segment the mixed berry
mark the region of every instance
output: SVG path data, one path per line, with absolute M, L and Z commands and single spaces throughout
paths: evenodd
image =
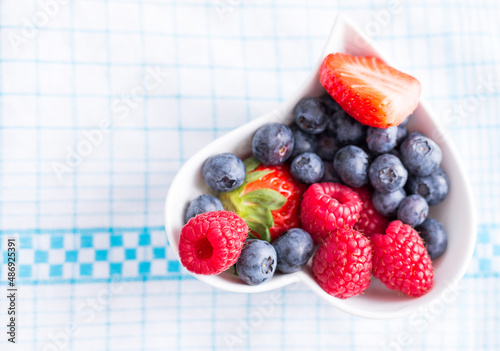
M 320 82 L 328 94 L 302 99 L 293 110 L 294 123 L 290 126 L 279 123 L 269 123 L 259 128 L 253 136 L 251 157 L 242 160 L 234 154 L 226 153 L 212 156 L 204 164 L 202 174 L 205 181 L 219 196 L 201 195 L 191 201 L 185 215 L 185 223 L 180 236 L 179 249 L 182 265 L 195 274 L 218 274 L 234 266 L 234 272 L 246 283 L 252 285 L 262 284 L 277 274 L 288 274 L 302 269 L 309 264 L 314 279 L 328 294 L 340 298 L 348 298 L 362 293 L 369 287 L 372 275 L 382 281 L 387 287 L 415 297 L 425 294 L 433 285 L 433 261 L 445 253 L 448 236 L 441 222 L 428 217 L 429 207 L 441 203 L 449 193 L 449 179 L 441 167 L 442 153 L 438 145 L 421 132 L 409 133 L 405 126 L 418 104 L 421 84 L 414 78 L 391 67 L 376 58 L 352 56 L 338 53 L 326 56 L 320 72 Z

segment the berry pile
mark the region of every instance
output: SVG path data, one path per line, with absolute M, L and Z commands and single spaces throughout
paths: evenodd
M 406 123 L 418 104 L 421 84 L 414 78 L 388 66 L 378 59 L 333 53 L 325 58 L 320 74 L 320 82 L 329 94 L 319 97 L 307 97 L 298 102 L 293 111 L 294 124 L 269 123 L 259 128 L 253 136 L 252 145 L 253 156 L 243 161 L 234 154 L 226 153 L 214 155 L 205 162 L 202 172 L 204 180 L 219 196 L 201 195 L 193 200 L 187 209 L 179 245 L 180 261 L 190 271 L 197 274 L 218 274 L 234 265 L 236 274 L 247 284 L 256 285 L 271 279 L 277 270 L 284 274 L 296 272 L 306 266 L 312 257 L 310 269 L 317 283 L 328 293 L 340 299 L 362 294 L 369 286 L 372 274 L 390 288 L 411 296 L 422 296 L 434 285 L 432 261 L 443 255 L 447 245 L 446 231 L 439 221 L 427 217 L 431 206 L 441 203 L 449 192 L 449 179 L 440 165 L 443 155 L 438 145 L 420 132 L 407 132 Z

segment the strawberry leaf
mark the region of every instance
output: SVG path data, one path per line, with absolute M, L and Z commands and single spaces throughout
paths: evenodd
M 276 191 L 271 189 L 263 188 L 247 193 L 242 197 L 242 201 L 252 203 L 266 207 L 271 210 L 276 210 L 281 208 L 285 204 L 287 200 L 283 195 Z
M 266 213 L 266 224 L 268 228 L 270 228 L 275 225 L 274 220 L 274 219 L 272 215 L 271 211 L 268 207 Z
M 248 173 L 245 179 L 245 181 L 243 185 L 242 185 L 243 187 L 247 184 L 251 183 L 263 177 L 268 174 L 272 173 L 274 171 L 253 171 L 255 172 Z
M 270 242 L 271 239 L 269 230 L 264 224 L 256 222 L 251 221 L 247 221 L 247 223 L 250 229 L 256 233 L 260 235 L 260 239 L 263 240 Z
M 261 223 L 266 226 L 270 227 L 274 225 L 274 220 L 273 222 L 271 211 L 266 207 L 254 204 L 248 204 L 245 208 L 241 215 L 242 218 L 250 220 L 256 222 Z
M 244 164 L 246 168 L 246 172 L 248 173 L 254 170 L 260 165 L 260 161 L 254 157 L 249 157 L 251 158 L 247 158 L 244 162 Z

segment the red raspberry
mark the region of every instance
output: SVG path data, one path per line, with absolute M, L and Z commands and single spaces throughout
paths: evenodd
M 217 211 L 203 213 L 189 220 L 187 224 L 182 227 L 179 244 L 179 253 L 181 262 L 190 272 L 207 275 L 218 274 L 227 269 L 236 262 L 241 252 L 242 247 L 248 233 L 248 228 L 245 221 L 235 214 L 231 212 L 223 211 Z
M 388 288 L 402 292 L 407 295 L 417 297 L 423 295 L 429 291 L 433 284 L 433 268 L 429 257 L 422 240 L 418 234 L 411 226 L 404 224 L 401 221 L 397 220 L 390 223 L 386 230 L 386 234 L 375 234 L 371 237 L 373 248 L 373 275 L 381 280 Z
M 343 299 L 357 295 L 365 291 L 370 284 L 372 260 L 372 250 L 369 239 L 360 233 L 350 228 L 343 227 L 339 229 L 325 240 L 318 249 L 312 261 L 312 272 L 315 279 L 322 289 L 331 295 Z
M 316 244 L 321 243 L 322 239 L 335 232 L 338 227 L 351 227 L 358 219 L 362 204 L 357 194 L 352 190 L 346 186 L 335 183 L 317 183 L 310 186 L 304 195 L 301 205 L 301 221 L 303 229 L 307 231 L 311 236 Z
M 360 212 L 359 219 L 354 225 L 353 228 L 369 237 L 373 234 L 378 234 L 385 233 L 386 228 L 389 224 L 389 219 L 378 212 L 374 207 L 371 200 L 372 196 L 372 192 L 368 185 L 364 187 L 353 189 L 358 195 L 362 203 L 362 208 Z

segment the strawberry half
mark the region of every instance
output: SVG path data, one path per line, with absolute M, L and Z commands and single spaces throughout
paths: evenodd
M 218 196 L 226 210 L 235 212 L 247 222 L 253 236 L 267 241 L 273 240 L 289 229 L 300 227 L 300 204 L 306 186 L 294 181 L 289 171 L 289 166 L 285 164 L 274 166 L 261 165 L 254 157 L 244 161 L 248 173 L 242 186 L 230 192 L 222 193 Z
M 328 55 L 324 60 L 320 72 L 320 81 L 322 85 L 338 104 L 351 116 L 364 125 L 380 128 L 386 128 L 392 126 L 397 126 L 405 120 L 418 106 L 421 89 L 419 81 L 413 77 L 385 64 L 382 60 L 373 57 L 355 56 L 339 53 Z

